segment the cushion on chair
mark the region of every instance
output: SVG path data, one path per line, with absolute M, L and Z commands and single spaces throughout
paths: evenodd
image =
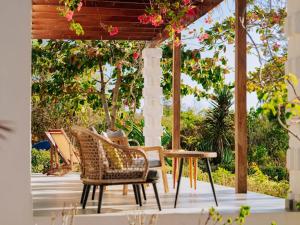
M 148 159 L 149 164 L 149 168 L 154 168 L 163 166 L 161 164 L 161 161 L 158 159 Z
M 123 163 L 123 159 L 121 154 L 118 149 L 115 148 L 108 144 L 102 143 L 102 145 L 105 150 L 106 157 L 108 161 L 109 165 L 110 168 L 117 169 L 123 169 L 124 165 Z
M 150 182 L 156 180 L 160 179 L 159 178 L 159 175 L 157 170 L 149 170 L 148 173 L 147 177 L 147 181 Z
M 161 163 L 159 159 L 148 159 L 149 167 L 150 168 L 152 168 L 161 167 Z M 144 158 L 137 158 L 133 159 L 133 165 L 139 165 L 144 163 Z
M 119 130 L 115 131 L 107 130 L 107 132 L 103 132 L 103 136 L 107 137 L 108 138 L 113 138 L 122 137 L 126 137 L 126 135 L 123 130 Z

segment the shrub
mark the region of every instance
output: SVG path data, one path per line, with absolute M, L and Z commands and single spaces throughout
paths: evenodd
M 261 168 L 262 172 L 266 175 L 273 180 L 278 181 L 284 180 L 288 180 L 288 171 L 286 167 L 273 165 L 269 165 L 265 167 L 263 167 Z
M 32 172 L 35 173 L 42 173 L 49 169 L 50 167 L 50 152 L 45 150 L 42 150 L 32 149 L 31 154 L 31 160 Z
M 255 192 L 269 195 L 282 198 L 286 197 L 289 189 L 289 185 L 287 181 L 283 180 L 278 182 L 271 180 L 268 176 L 264 175 L 257 165 L 253 164 L 249 169 L 253 172 L 248 177 L 248 190 Z M 234 187 L 235 185 L 235 175 L 229 171 L 220 167 L 213 172 L 212 171 L 212 175 L 215 183 L 221 185 L 225 186 Z M 198 174 L 197 179 L 202 181 L 209 182 L 209 178 L 207 173 L 200 169 L 198 169 Z M 188 167 L 184 167 L 183 176 L 188 176 L 189 172 Z M 171 168 L 169 166 L 169 172 L 171 172 Z

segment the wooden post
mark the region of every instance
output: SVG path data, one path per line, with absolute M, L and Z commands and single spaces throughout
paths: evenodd
M 175 36 L 174 34 L 173 45 L 173 80 L 172 84 L 173 98 L 173 119 L 172 140 L 172 149 L 180 149 L 180 98 L 180 94 L 181 72 L 181 46 L 176 45 L 175 41 L 177 36 L 181 40 L 181 36 L 180 34 L 176 34 Z M 176 186 L 178 162 L 177 158 L 172 159 L 173 169 L 173 189 Z
M 173 120 L 172 141 L 172 149 L 179 149 L 180 147 L 180 93 L 181 73 L 181 49 L 180 45 L 176 45 L 175 41 L 174 41 L 176 37 L 181 38 L 180 34 L 178 34 L 174 36 L 173 45 L 173 87 L 172 85 L 173 91 Z
M 236 0 L 235 3 L 236 16 L 235 27 L 235 35 L 236 33 L 235 42 L 236 49 L 235 54 L 235 157 L 236 155 L 235 164 L 235 175 L 236 179 L 235 183 L 236 193 L 247 193 L 247 105 L 246 98 L 247 62 L 247 53 L 246 49 L 247 45 L 246 30 L 245 31 L 246 21 L 245 17 L 246 13 L 246 0 Z

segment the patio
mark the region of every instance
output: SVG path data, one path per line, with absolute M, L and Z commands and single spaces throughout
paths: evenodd
M 161 202 L 163 210 L 159 213 L 155 200 L 154 194 L 151 187 L 146 190 L 148 199 L 141 209 L 135 204 L 133 192 L 130 188 L 128 196 L 122 196 L 122 186 L 109 187 L 104 195 L 103 214 L 100 215 L 96 213 L 98 196 L 96 194 L 95 201 L 89 200 L 86 210 L 82 211 L 79 205 L 79 202 L 82 189 L 82 184 L 79 179 L 79 174 L 72 173 L 62 177 L 55 177 L 38 174 L 32 174 L 33 212 L 35 223 L 45 225 L 50 224 L 52 216 L 60 217 L 63 209 L 74 208 L 74 204 L 78 206 L 77 216 L 75 218 L 75 224 L 105 224 L 123 224 L 127 224 L 128 216 L 135 213 L 154 214 L 159 214 L 159 224 L 166 224 L 162 221 L 167 221 L 170 216 L 178 216 L 178 219 L 172 219 L 172 224 L 198 224 L 200 217 L 206 218 L 206 212 L 201 216 L 201 209 L 206 211 L 212 207 L 216 208 L 221 214 L 227 216 L 236 214 L 242 205 L 246 205 L 251 207 L 251 215 L 249 218 L 249 225 L 252 220 L 257 224 L 270 224 L 271 221 L 276 221 L 280 224 L 288 218 L 290 219 L 295 216 L 300 218 L 299 213 L 289 213 L 284 210 L 284 199 L 277 198 L 267 195 L 250 192 L 247 194 L 236 194 L 234 188 L 227 187 L 216 185 L 216 191 L 219 203 L 219 207 L 215 207 L 213 197 L 209 183 L 197 181 L 197 190 L 191 189 L 187 178 L 182 178 L 182 188 L 179 197 L 177 210 L 173 208 L 175 193 L 175 189 L 171 189 L 166 195 L 163 191 L 162 182 L 159 183 L 159 190 Z M 173 178 L 169 174 L 169 184 Z M 254 220 L 258 217 L 261 217 L 265 219 Z

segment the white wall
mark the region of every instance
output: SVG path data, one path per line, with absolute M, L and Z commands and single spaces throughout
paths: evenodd
M 295 74 L 300 81 L 300 18 L 300 0 L 288 0 L 288 18 L 286 27 L 286 31 L 288 38 L 288 60 L 286 70 L 287 73 L 291 73 Z M 289 170 L 290 174 L 290 182 L 292 194 L 291 198 L 297 201 L 300 201 L 300 144 L 298 140 L 291 135 L 289 143 L 290 147 L 288 151 L 287 158 L 287 166 Z M 290 127 L 296 134 L 300 136 L 300 124 L 295 124 L 290 126 Z M 289 90 L 289 100 L 296 99 L 291 88 Z M 300 86 L 296 87 L 298 94 L 300 94 Z
M 31 0 L 1 0 L 0 15 L 0 120 L 8 120 L 14 129 L 13 133 L 8 135 L 6 140 L 0 140 L 0 225 L 27 225 L 32 224 L 32 206 L 30 180 L 30 99 L 31 92 L 30 89 L 31 66 L 31 42 L 30 38 L 31 26 Z

